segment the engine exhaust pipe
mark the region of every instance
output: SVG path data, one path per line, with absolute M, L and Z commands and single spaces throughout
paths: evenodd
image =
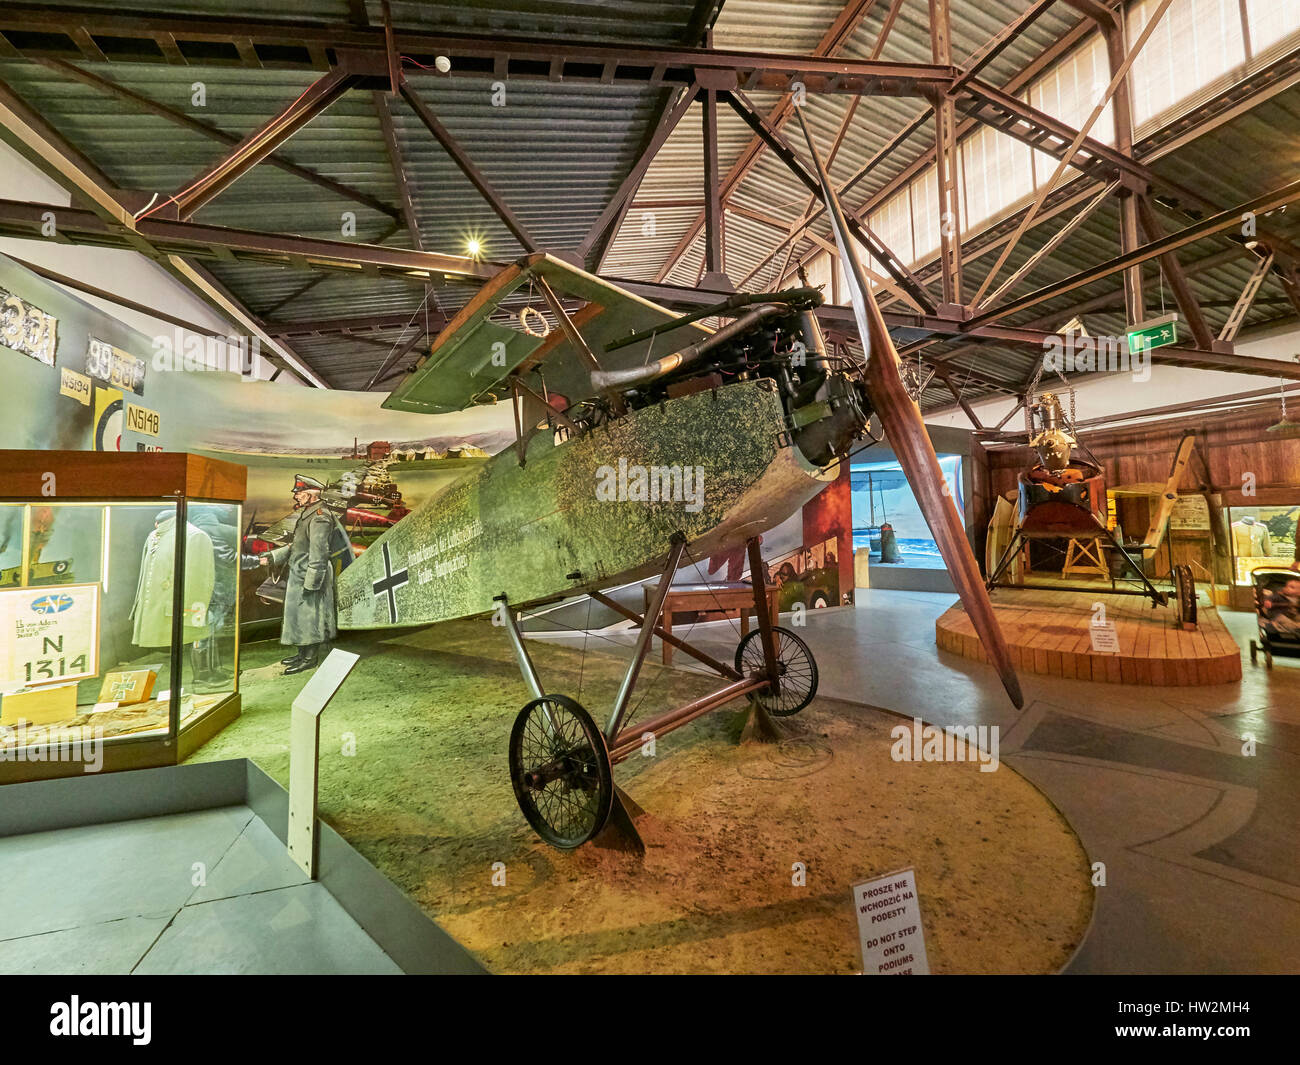
M 781 304 L 764 304 L 745 313 L 696 344 L 642 366 L 619 370 L 593 371 L 590 376 L 593 388 L 597 391 L 618 390 L 654 381 L 682 367 L 689 366 L 710 351 L 736 336 L 749 330 L 764 319 L 789 312 L 789 306 Z

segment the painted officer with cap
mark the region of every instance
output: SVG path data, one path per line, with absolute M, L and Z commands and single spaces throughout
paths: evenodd
M 320 497 L 326 485 L 307 475 L 297 475 L 293 488 L 294 507 L 299 512 L 290 543 L 260 556 L 262 566 L 289 562 L 281 638 L 281 644 L 297 646 L 297 654 L 281 661 L 287 675 L 314 669 L 328 651 L 330 641 L 337 635 L 334 556 L 346 548 L 350 554 L 347 534 Z

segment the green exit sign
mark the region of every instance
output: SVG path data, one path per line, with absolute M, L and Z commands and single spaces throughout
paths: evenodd
M 1149 350 L 1165 346 L 1176 344 L 1178 339 L 1178 320 L 1176 314 L 1163 318 L 1141 323 L 1127 332 L 1128 351 Z

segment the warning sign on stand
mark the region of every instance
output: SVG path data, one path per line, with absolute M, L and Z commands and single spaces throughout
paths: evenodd
M 909 868 L 853 885 L 852 893 L 859 926 L 864 975 L 929 975 L 929 969 L 916 887 L 914 870 Z

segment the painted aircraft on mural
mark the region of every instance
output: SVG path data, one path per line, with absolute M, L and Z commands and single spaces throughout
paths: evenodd
M 383 404 L 391 410 L 442 413 L 505 399 L 514 403 L 516 442 L 474 474 L 449 486 L 384 534 L 340 576 L 336 595 L 340 630 L 402 627 L 492 614 L 506 628 L 533 699 L 519 712 L 510 743 L 511 781 L 524 816 L 548 843 L 570 849 L 594 837 L 609 822 L 636 843 L 627 810 L 612 782 L 611 767 L 640 748 L 644 732 L 660 735 L 737 697 L 749 697 L 760 731 L 811 702 L 817 683 L 816 661 L 803 638 L 770 623 L 761 581 L 754 581 L 758 627 L 742 639 L 732 662 L 722 662 L 661 629 L 664 597 L 685 553 L 694 559 L 747 549 L 751 575 L 764 573 L 757 538 L 793 514 L 834 478 L 875 413 L 908 479 L 989 658 L 1016 706 L 1023 701 L 1010 656 L 915 401 L 902 381 L 900 362 L 809 136 L 843 261 L 866 353 L 862 362 L 828 352 L 814 313 L 823 298 L 812 287 L 734 296 L 721 305 L 680 316 L 546 254 L 532 254 L 498 272 L 448 324 L 426 358 Z M 517 628 L 518 611 L 586 594 L 641 626 L 630 666 L 603 728 L 576 700 L 544 689 Z M 633 726 L 628 724 L 629 697 L 655 634 L 717 671 L 727 683 L 708 696 Z M 605 595 L 606 589 L 658 576 L 643 616 Z M 729 317 L 716 331 L 702 321 Z

